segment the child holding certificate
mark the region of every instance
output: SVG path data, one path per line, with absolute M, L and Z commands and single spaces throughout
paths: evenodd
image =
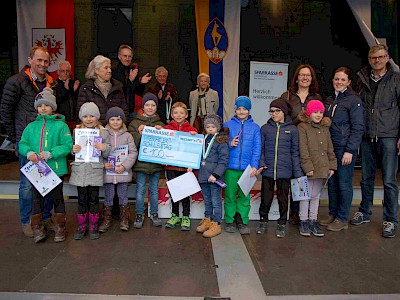
M 134 223 L 134 227 L 138 229 L 142 228 L 144 220 L 145 208 L 144 201 L 146 190 L 147 192 L 146 185 L 147 176 L 149 179 L 149 183 L 150 197 L 149 201 L 150 205 L 150 219 L 153 225 L 157 227 L 162 226 L 162 222 L 158 215 L 158 186 L 161 173 L 163 169 L 162 165 L 148 162 L 141 161 L 137 160 L 134 165 L 132 170 L 136 172 L 136 217 Z M 149 126 L 161 129 L 165 124 L 160 119 L 157 113 L 158 97 L 151 93 L 146 93 L 143 98 L 142 105 L 143 108 L 130 123 L 128 129 L 130 133 L 131 133 L 138 148 L 140 147 L 142 133 L 145 126 Z
M 105 195 L 104 199 L 103 220 L 99 228 L 99 232 L 106 232 L 111 225 L 112 219 L 112 213 L 113 201 L 116 189 L 119 201 L 120 209 L 120 230 L 129 231 L 129 219 L 130 215 L 128 201 L 128 184 L 132 179 L 132 171 L 131 169 L 137 158 L 137 149 L 132 136 L 127 130 L 125 123 L 126 119 L 124 112 L 120 107 L 112 107 L 107 111 L 105 120 L 107 123 L 105 131 L 105 142 L 111 145 L 112 149 L 105 164 L 104 181 L 104 191 Z
M 228 128 L 224 128 L 221 132 L 221 120 L 218 115 L 212 114 L 206 116 L 204 119 L 205 138 L 203 146 L 202 161 L 198 174 L 198 178 L 202 191 L 205 207 L 205 217 L 201 220 L 200 224 L 196 229 L 197 232 L 202 233 L 204 237 L 211 238 L 221 233 L 222 209 L 222 187 L 223 183 L 222 178 L 228 166 L 229 158 L 228 142 L 229 138 Z
M 261 149 L 260 127 L 255 123 L 250 115 L 251 105 L 251 100 L 245 96 L 240 96 L 235 101 L 235 115 L 223 125 L 229 128 L 229 164 L 228 169 L 225 174 L 225 182 L 227 186 L 225 190 L 225 200 L 224 204 L 225 214 L 225 231 L 229 233 L 234 233 L 238 229 L 241 235 L 250 234 L 250 230 L 247 226 L 249 220 L 250 204 L 250 194 L 245 195 L 238 184 L 238 181 L 249 164 L 252 168 L 250 176 L 255 176 L 257 171 L 260 157 Z
M 86 223 L 89 218 L 89 229 L 90 239 L 99 239 L 99 233 L 98 223 L 99 219 L 99 189 L 103 184 L 103 170 L 104 168 L 103 157 L 107 157 L 110 150 L 110 145 L 102 142 L 93 142 L 91 138 L 87 138 L 87 143 L 93 147 L 91 152 L 86 154 L 84 160 L 80 161 L 75 160 L 71 164 L 71 169 L 70 184 L 77 186 L 78 192 L 78 212 L 77 217 L 78 225 L 74 235 L 74 240 L 79 240 L 83 238 L 86 233 Z M 79 119 L 83 122 L 74 129 L 75 143 L 72 148 L 72 151 L 76 157 L 84 148 L 86 148 L 84 144 L 80 144 L 76 137 L 78 136 L 80 131 L 90 129 L 89 132 L 98 132 L 103 140 L 105 134 L 104 129 L 99 122 L 100 114 L 98 107 L 94 102 L 86 102 L 81 107 L 79 111 Z
M 171 217 L 166 224 L 166 228 L 174 228 L 180 225 L 182 231 L 190 231 L 190 197 L 187 197 L 177 202 L 172 201 L 172 213 Z M 197 134 L 197 130 L 186 120 L 188 116 L 188 112 L 187 107 L 183 102 L 177 102 L 172 105 L 171 111 L 172 120 L 163 128 L 166 129 L 174 130 L 178 131 L 189 132 L 194 135 Z M 180 167 L 172 166 L 165 166 L 167 180 L 171 180 L 187 172 L 191 172 L 193 170 Z M 182 202 L 183 209 L 182 218 L 182 222 L 179 216 L 179 202 Z
M 70 132 L 63 115 L 54 114 L 57 108 L 56 99 L 53 94 L 53 90 L 49 88 L 44 88 L 43 91 L 36 96 L 34 106 L 38 113 L 36 120 L 28 125 L 23 132 L 21 140 L 19 144 L 19 153 L 25 156 L 31 161 L 36 164 L 40 164 L 40 160 L 46 161 L 47 165 L 62 179 L 65 174 L 68 174 L 67 161 L 67 156 L 70 152 L 73 144 Z M 53 201 L 55 215 L 54 219 L 55 225 L 55 233 L 54 242 L 61 242 L 65 240 L 66 231 L 65 228 L 65 207 L 63 193 L 63 181 L 49 192 Z M 35 188 L 33 188 L 33 200 L 31 221 L 34 237 L 34 242 L 37 243 L 45 238 L 45 234 L 44 227 L 42 223 L 42 217 L 44 202 L 42 194 Z M 45 176 L 44 172 L 40 173 Z

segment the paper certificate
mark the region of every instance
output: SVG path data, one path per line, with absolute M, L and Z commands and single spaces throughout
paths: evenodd
M 307 176 L 302 176 L 302 177 L 291 179 L 291 188 L 293 201 L 296 201 L 309 200 L 310 198 Z
M 192 195 L 202 190 L 195 175 L 191 172 L 186 172 L 186 173 L 171 180 L 166 181 L 166 182 L 170 194 L 174 203 L 184 198 Z
M 100 136 L 100 129 L 90 129 L 86 128 L 84 129 L 74 129 L 75 137 L 75 144 L 81 145 L 81 151 L 75 154 L 75 162 L 99 162 L 99 156 L 93 156 L 94 150 L 94 146 L 96 138 Z
M 40 193 L 43 196 L 47 195 L 47 194 L 59 184 L 61 183 L 61 180 L 51 168 L 49 168 L 47 164 L 43 161 L 40 163 L 45 164 L 46 169 L 51 170 L 45 175 L 40 172 L 36 164 L 30 161 L 20 169 L 20 170 Z
M 257 180 L 257 176 L 250 177 L 250 174 L 252 169 L 250 165 L 251 164 L 249 164 L 244 171 L 241 177 L 239 178 L 238 183 L 244 195 L 247 196 L 250 192 L 252 188 Z
M 194 169 L 199 169 L 202 153 L 202 146 L 204 142 L 204 136 L 201 134 L 191 135 L 190 133 L 165 129 L 160 129 L 158 130 L 153 127 L 145 126 L 142 135 L 140 144 L 138 160 L 142 161 Z
M 118 166 L 122 164 L 125 159 L 127 158 L 128 154 L 128 145 L 123 145 L 113 148 L 109 155 L 115 158 L 115 167 L 118 167 Z M 124 175 L 128 175 L 128 171 L 124 171 L 124 172 L 119 174 L 114 172 L 115 170 L 115 168 L 114 169 L 114 170 L 108 170 L 106 171 L 107 175 L 117 175 L 115 176 Z

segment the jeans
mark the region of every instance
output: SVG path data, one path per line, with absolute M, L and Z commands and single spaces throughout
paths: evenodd
M 382 157 L 382 176 L 384 188 L 383 211 L 383 221 L 393 222 L 397 229 L 398 221 L 398 196 L 399 192 L 397 184 L 398 157 L 397 152 L 397 138 L 379 138 L 375 143 L 369 139 L 363 139 L 361 144 L 362 172 L 361 188 L 362 196 L 362 200 L 360 204 L 359 211 L 370 216 L 372 214 L 371 209 L 373 201 L 374 188 L 378 157 Z
M 222 220 L 222 188 L 214 183 L 200 183 L 205 206 L 205 218 L 212 218 L 212 221 L 220 223 Z
M 351 164 L 344 166 L 341 163 L 344 152 L 335 150 L 335 154 L 337 158 L 337 170 L 328 182 L 329 210 L 329 215 L 342 222 L 347 223 L 351 205 L 353 198 L 353 185 L 352 183 L 355 163 L 357 158 L 357 154 L 353 154 L 352 160 Z
M 150 202 L 150 214 L 158 213 L 158 186 L 161 172 L 156 172 L 152 174 L 148 174 L 141 172 L 137 172 L 136 175 L 136 214 L 140 214 L 143 215 L 145 210 L 144 206 L 144 202 L 145 192 L 147 191 L 146 187 L 146 183 L 147 175 L 149 178 Z

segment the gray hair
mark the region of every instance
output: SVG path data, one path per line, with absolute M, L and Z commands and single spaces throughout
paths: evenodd
M 168 77 L 168 73 L 167 69 L 163 66 L 159 66 L 161 67 L 156 68 L 155 72 L 155 76 L 157 76 L 159 72 L 165 71 L 163 72 L 165 72 L 167 77 Z
M 377 44 L 379 45 L 375 45 L 370 48 L 368 55 L 370 56 L 370 55 L 375 53 L 381 50 L 385 50 L 386 54 L 388 54 L 388 48 L 387 46 L 382 44 Z
M 61 65 L 66 64 L 71 71 L 71 65 L 69 61 L 65 60 L 62 60 L 58 62 L 58 68 L 62 67 L 61 66 Z
M 95 69 L 99 69 L 105 62 L 107 62 L 111 63 L 111 60 L 108 58 L 102 55 L 97 55 L 97 56 L 93 58 L 91 62 L 89 64 L 87 70 L 85 74 L 85 78 L 88 79 L 93 79 L 93 80 L 97 78 L 97 76 L 95 72 Z

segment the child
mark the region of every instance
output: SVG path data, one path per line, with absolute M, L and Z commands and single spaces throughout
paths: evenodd
M 147 176 L 149 179 L 150 201 L 150 219 L 153 225 L 157 227 L 162 225 L 162 221 L 158 218 L 158 186 L 161 173 L 163 169 L 162 165 L 148 162 L 145 162 L 137 160 L 132 169 L 136 172 L 136 216 L 134 224 L 135 228 L 140 229 L 143 225 L 145 209 L 144 205 L 144 201 L 146 190 L 146 184 Z M 155 127 L 159 129 L 166 125 L 161 122 L 157 112 L 158 99 L 157 96 L 151 93 L 146 93 L 143 98 L 142 104 L 142 108 L 131 122 L 128 129 L 132 135 L 137 146 L 140 146 L 141 136 L 144 126 L 150 126 Z
M 105 122 L 106 120 L 107 123 L 105 131 L 105 142 L 113 148 L 124 145 L 128 145 L 128 153 L 122 163 L 116 162 L 114 171 L 117 175 L 108 174 L 106 170 L 104 173 L 104 197 L 103 220 L 99 228 L 99 232 L 106 232 L 111 225 L 112 221 L 112 213 L 113 201 L 115 194 L 115 188 L 116 186 L 120 209 L 120 230 L 129 231 L 129 217 L 130 217 L 128 201 L 128 184 L 132 179 L 132 171 L 131 169 L 137 157 L 137 149 L 132 136 L 127 130 L 125 123 L 126 119 L 125 115 L 122 109 L 118 107 L 113 107 L 107 110 Z M 105 163 L 105 169 L 109 170 L 114 168 L 113 163 Z
M 46 162 L 53 171 L 63 180 L 64 175 L 68 174 L 67 161 L 66 157 L 70 153 L 73 143 L 70 132 L 63 115 L 54 114 L 57 108 L 56 99 L 51 88 L 44 88 L 43 91 L 36 96 L 34 106 L 38 113 L 36 120 L 32 122 L 24 129 L 21 140 L 19 144 L 19 153 L 27 158 L 34 163 L 38 163 L 38 157 Z M 55 214 L 55 233 L 54 242 L 61 242 L 65 240 L 66 231 L 65 228 L 65 207 L 63 195 L 63 181 L 50 192 L 53 203 Z M 45 238 L 45 232 L 42 223 L 42 217 L 44 202 L 44 198 L 36 188 L 32 188 L 33 194 L 33 200 L 31 221 L 34 237 L 34 242 L 37 243 Z
M 175 202 L 171 199 L 172 205 L 172 214 L 170 218 L 166 224 L 166 228 L 174 228 L 181 224 L 181 231 L 190 231 L 190 221 L 189 217 L 190 213 L 190 197 L 187 197 L 179 201 Z M 171 115 L 173 120 L 168 123 L 164 128 L 165 129 L 188 132 L 192 134 L 197 134 L 197 130 L 193 127 L 190 124 L 187 120 L 188 114 L 187 106 L 181 102 L 177 102 L 172 105 L 171 111 Z M 173 166 L 165 166 L 167 180 L 171 180 L 187 172 L 191 172 L 193 170 L 191 168 L 187 168 L 189 169 Z M 183 208 L 182 219 L 182 223 L 179 217 L 179 204 L 181 201 Z
M 296 178 L 303 176 L 300 165 L 299 150 L 299 135 L 297 127 L 293 124 L 291 119 L 288 114 L 289 110 L 287 102 L 282 99 L 277 99 L 271 102 L 269 111 L 271 118 L 261 128 L 262 149 L 258 173 L 262 173 L 261 203 L 259 208 L 260 220 L 259 224 L 256 229 L 256 234 L 264 234 L 267 228 L 268 216 L 274 195 L 274 189 L 276 185 L 280 216 L 277 222 L 276 237 L 285 237 L 288 207 L 288 195 L 290 188 L 290 180 L 293 176 Z
M 249 164 L 252 169 L 250 176 L 255 176 L 257 171 L 261 152 L 261 148 L 260 127 L 253 120 L 249 114 L 251 109 L 251 102 L 249 98 L 245 96 L 240 96 L 235 101 L 235 116 L 223 126 L 229 128 L 229 165 L 225 175 L 225 182 L 227 186 L 225 190 L 225 199 L 224 206 L 225 212 L 226 232 L 232 233 L 236 232 L 235 220 L 241 235 L 250 234 L 250 230 L 247 226 L 249 220 L 250 204 L 250 195 L 244 195 L 237 182 Z
M 205 205 L 205 217 L 201 220 L 200 224 L 196 229 L 197 232 L 203 233 L 203 236 L 211 238 L 221 233 L 222 207 L 222 189 L 219 185 L 215 183 L 217 179 L 221 179 L 227 169 L 229 160 L 229 153 L 228 146 L 229 134 L 228 129 L 220 132 L 221 126 L 221 118 L 217 115 L 214 114 L 204 117 L 204 128 L 206 133 L 204 142 L 202 162 L 198 174 L 198 180 L 201 186 L 203 196 Z
M 103 184 L 103 171 L 104 167 L 103 158 L 108 156 L 111 147 L 108 144 L 104 143 L 97 143 L 93 146 L 98 150 L 102 150 L 102 156 L 99 157 L 99 162 L 71 162 L 71 169 L 70 184 L 77 186 L 78 194 L 78 212 L 77 217 L 78 225 L 74 235 L 74 240 L 81 240 L 86 233 L 86 223 L 89 218 L 89 229 L 90 239 L 99 239 L 98 223 L 99 217 L 99 189 Z M 100 135 L 104 138 L 105 134 L 104 129 L 99 122 L 100 114 L 98 107 L 94 102 L 86 102 L 81 107 L 79 111 L 79 119 L 83 122 L 77 126 L 76 129 L 90 128 L 93 129 L 100 129 Z M 81 151 L 81 147 L 79 144 L 74 144 L 71 151 L 75 154 Z
M 325 109 L 323 103 L 318 100 L 312 100 L 308 103 L 306 111 L 303 110 L 297 117 L 302 122 L 298 125 L 300 145 L 300 156 L 301 166 L 308 179 L 308 185 L 310 193 L 310 199 L 306 200 L 300 201 L 300 224 L 299 231 L 302 236 L 310 236 L 311 233 L 316 236 L 321 237 L 325 235 L 318 225 L 317 220 L 320 193 L 322 189 L 323 179 L 332 176 L 337 167 L 337 162 L 336 157 L 333 151 L 333 146 L 329 130 L 331 120 L 327 117 L 323 116 Z

